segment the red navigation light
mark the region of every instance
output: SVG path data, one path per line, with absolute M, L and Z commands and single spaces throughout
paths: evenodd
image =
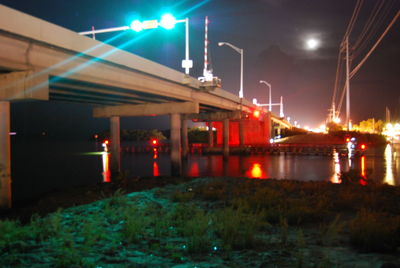
M 366 148 L 366 145 L 365 144 L 361 144 L 360 148 L 363 150 L 367 149 Z
M 156 139 L 152 139 L 151 142 L 152 145 L 154 146 L 158 145 L 158 140 Z
M 346 138 L 346 142 L 349 142 L 350 140 L 350 138 Z
M 109 140 L 106 140 L 105 139 L 104 144 L 108 145 L 109 144 Z
M 259 110 L 255 110 L 253 111 L 253 115 L 255 118 L 259 118 L 260 116 L 260 111 Z

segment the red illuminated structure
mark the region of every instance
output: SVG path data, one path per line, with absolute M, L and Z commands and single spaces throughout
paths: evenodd
M 243 121 L 244 137 L 244 145 L 264 145 L 268 144 L 271 137 L 271 122 L 269 113 L 265 114 L 258 110 L 255 110 L 251 115 L 246 118 L 242 119 Z M 230 120 L 229 125 L 229 146 L 239 146 L 239 120 Z M 223 141 L 223 132 L 222 130 L 223 126 L 222 122 L 218 121 L 213 123 L 213 127 L 215 127 L 217 131 L 217 137 L 216 141 L 217 145 L 222 145 Z

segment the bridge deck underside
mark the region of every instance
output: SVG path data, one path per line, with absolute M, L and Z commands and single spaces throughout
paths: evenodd
M 76 102 L 86 103 L 98 105 L 110 105 L 133 104 L 155 103 L 178 102 L 182 102 L 179 99 L 142 92 L 130 89 L 115 87 L 66 78 L 54 76 L 49 78 L 49 99 L 52 100 Z
M 49 101 L 62 101 L 82 103 L 97 105 L 124 105 L 129 104 L 133 105 L 149 103 L 159 103 L 180 102 L 184 102 L 185 100 L 143 92 L 135 90 L 118 87 L 115 87 L 89 82 L 57 76 L 51 76 L 49 79 Z M 204 104 L 200 104 L 201 112 L 210 112 L 225 111 L 225 110 Z

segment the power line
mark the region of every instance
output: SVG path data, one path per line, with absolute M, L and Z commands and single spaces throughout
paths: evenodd
M 366 61 L 368 58 L 377 47 L 382 40 L 386 35 L 390 29 L 396 21 L 400 15 L 400 11 L 398 11 L 395 16 L 377 41 L 369 51 L 366 55 L 360 62 L 350 73 L 350 78 L 352 78 L 358 71 Z

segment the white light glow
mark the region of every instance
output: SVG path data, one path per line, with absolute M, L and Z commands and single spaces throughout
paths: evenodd
M 309 50 L 315 50 L 319 47 L 320 43 L 320 41 L 314 38 L 313 38 L 306 40 L 306 48 Z
M 170 14 L 167 14 L 163 15 L 160 21 L 160 26 L 168 30 L 169 30 L 175 27 L 176 21 L 175 17 Z
M 141 22 L 138 20 L 134 20 L 130 25 L 130 27 L 133 31 L 138 32 L 142 31 L 143 30 L 143 26 Z

